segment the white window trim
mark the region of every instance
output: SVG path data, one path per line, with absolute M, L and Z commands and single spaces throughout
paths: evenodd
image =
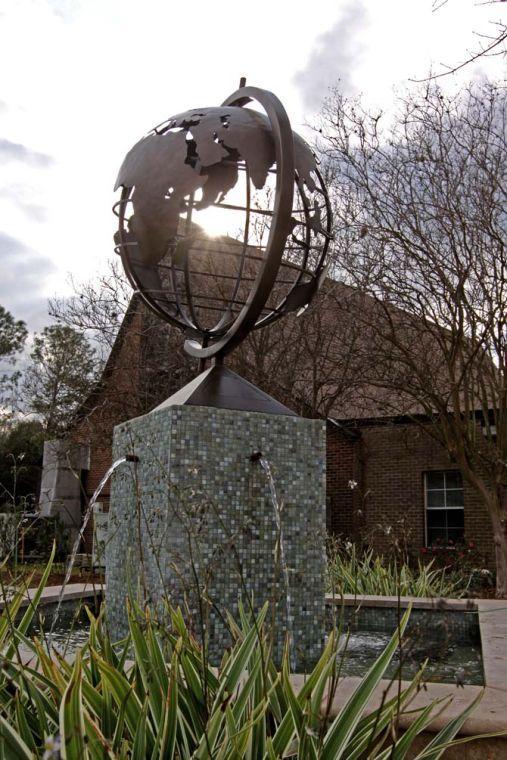
M 427 515 L 428 511 L 443 510 L 447 511 L 456 510 L 464 511 L 464 505 L 460 506 L 428 507 L 428 491 L 462 491 L 464 496 L 464 487 L 460 488 L 446 488 L 444 479 L 444 488 L 436 489 L 437 488 L 428 489 L 427 484 L 428 480 L 428 476 L 434 473 L 461 472 L 458 470 L 428 470 L 423 473 L 424 505 L 424 544 L 426 548 L 429 548 L 428 537 L 428 526 Z

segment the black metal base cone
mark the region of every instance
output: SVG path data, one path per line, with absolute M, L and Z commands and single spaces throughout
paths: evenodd
M 264 392 L 223 365 L 214 365 L 203 372 L 153 410 L 157 411 L 169 407 L 187 405 L 263 413 L 276 415 L 297 416 L 294 412 Z

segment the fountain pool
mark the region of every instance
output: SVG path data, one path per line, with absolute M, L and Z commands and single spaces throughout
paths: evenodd
M 386 674 L 387 679 L 396 677 L 401 662 L 402 677 L 407 681 L 416 674 L 424 661 L 428 660 L 425 672 L 427 681 L 454 684 L 458 681 L 467 685 L 484 685 L 484 671 L 477 611 L 462 611 L 413 609 L 401 649 L 397 651 Z M 392 607 L 345 606 L 337 609 L 335 624 L 341 625 L 340 675 L 345 676 L 363 676 L 384 649 L 397 626 L 398 610 Z M 89 629 L 88 620 L 82 602 L 77 600 L 63 602 L 52 635 L 52 644 L 60 653 L 71 654 L 86 643 Z M 30 633 L 40 636 L 50 631 L 55 619 L 56 605 L 48 605 L 41 609 L 44 621 L 34 621 Z
M 401 668 L 402 677 L 409 681 L 417 672 L 426 660 L 425 680 L 444 683 L 484 685 L 484 674 L 478 614 L 476 610 L 422 609 L 414 608 L 411 612 L 409 623 L 401 646 L 397 651 L 386 674 L 388 678 L 395 677 Z M 335 625 L 341 625 L 341 674 L 345 676 L 362 676 L 381 653 L 390 639 L 404 610 L 393 607 L 370 606 L 359 604 L 355 606 L 347 605 L 335 610 Z

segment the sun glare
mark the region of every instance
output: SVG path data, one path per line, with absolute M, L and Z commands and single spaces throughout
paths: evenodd
M 198 225 L 202 227 L 206 234 L 211 237 L 217 237 L 228 234 L 233 235 L 235 231 L 230 227 L 233 222 L 232 215 L 226 211 L 213 206 L 211 206 L 196 213 L 192 217 Z M 236 227 L 238 226 L 236 222 Z
M 237 209 L 225 208 L 218 205 L 212 205 L 200 210 L 193 209 L 192 220 L 201 227 L 210 237 L 229 236 L 235 238 L 242 237 L 245 221 L 245 214 L 243 207 L 245 202 L 243 188 L 236 184 L 221 201 L 225 206 L 230 205 L 240 207 Z

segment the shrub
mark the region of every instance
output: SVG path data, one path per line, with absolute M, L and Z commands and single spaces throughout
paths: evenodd
M 32 518 L 24 518 L 21 524 L 21 528 L 25 531 L 24 536 L 24 557 L 26 561 L 35 560 L 41 560 L 45 563 L 50 554 L 53 544 L 57 545 L 55 558 L 59 561 L 64 561 L 69 553 L 70 547 L 70 534 L 69 530 L 63 523 L 59 517 L 55 517 L 41 518 L 35 522 Z
M 430 597 L 448 597 L 461 598 L 467 594 L 473 575 L 467 571 L 450 573 L 447 567 L 436 567 L 435 557 L 424 563 L 419 559 L 415 570 L 406 562 L 398 562 L 394 559 L 387 560 L 381 555 L 375 555 L 372 548 L 359 553 L 353 543 L 340 544 L 333 542 L 329 546 L 328 561 L 328 590 L 340 594 Z
M 225 758 L 278 758 L 294 756 L 327 760 L 392 757 L 390 745 L 394 745 L 396 758 L 405 758 L 413 742 L 443 707 L 441 699 L 420 711 L 409 705 L 420 684 L 421 673 L 407 688 L 386 699 L 374 713 L 363 715 L 364 709 L 393 656 L 408 621 L 408 611 L 384 652 L 370 669 L 336 717 L 332 719 L 323 706 L 337 688 L 338 634 L 333 631 L 319 661 L 297 694 L 290 679 L 288 654 L 279 673 L 272 662 L 264 628 L 267 604 L 254 618 L 242 610 L 239 623 L 229 620 L 234 642 L 217 671 L 206 662 L 205 652 L 186 627 L 180 610 L 169 609 L 171 628 L 161 627 L 148 611 L 129 605 L 130 635 L 125 641 L 114 647 L 107 634 L 103 610 L 97 618 L 89 612 L 90 628 L 88 643 L 77 652 L 73 664 L 61 656 L 50 656 L 44 642 L 26 635 L 51 566 L 49 562 L 31 606 L 15 626 L 13 622 L 20 607 L 22 591 L 12 598 L 0 618 L 0 645 L 3 657 L 0 678 L 0 741 L 4 757 L 17 759 L 63 757 L 70 760 L 114 758 Z M 443 728 L 417 757 L 438 758 L 451 743 L 478 700 Z M 402 737 L 397 736 L 398 717 L 410 708 L 414 721 Z M 27 665 L 22 664 L 18 648 L 21 644 L 30 651 Z
M 495 575 L 486 567 L 487 563 L 484 556 L 480 553 L 474 540 L 465 539 L 457 544 L 452 541 L 445 543 L 438 541 L 431 547 L 422 547 L 419 554 L 427 561 L 432 561 L 435 567 L 444 568 L 448 576 L 462 577 L 471 579 L 468 585 L 469 589 L 494 588 L 495 584 Z

